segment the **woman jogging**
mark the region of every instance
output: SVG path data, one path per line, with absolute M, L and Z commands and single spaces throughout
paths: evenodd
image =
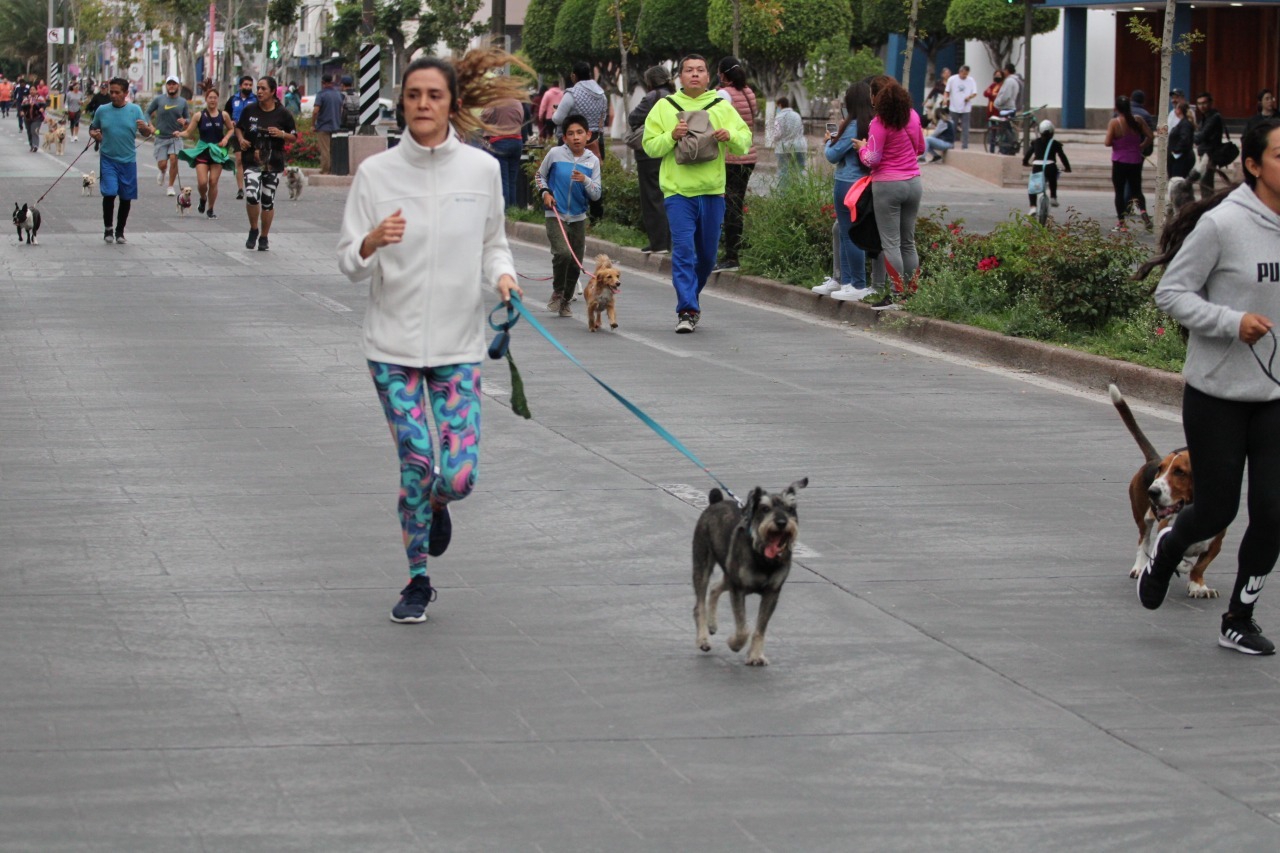
M 218 108 L 218 90 L 211 86 L 205 93 L 205 107 L 183 131 L 175 135 L 180 138 L 188 138 L 198 132 L 199 142 L 195 148 L 181 150 L 177 157 L 195 166 L 199 196 L 198 213 L 205 213 L 209 219 L 217 219 L 214 210 L 218 195 L 218 183 L 223 167 L 228 164 L 234 165 L 234 158 L 227 147 L 235 132 L 235 127 L 228 113 Z
M 883 250 L 873 263 L 873 285 L 881 296 L 872 307 L 888 308 L 893 306 L 890 288 L 885 285 L 888 273 L 886 263 L 893 268 L 896 284 L 904 284 L 913 280 L 919 265 L 915 242 L 916 221 L 922 197 L 922 188 L 918 159 L 925 150 L 924 137 L 918 113 L 913 109 L 911 95 L 891 77 L 880 75 L 869 81 L 875 114 L 870 123 L 868 139 L 854 141 L 859 157 L 871 176 L 873 184 L 873 208 Z
M 1133 115 L 1129 97 L 1119 96 L 1115 100 L 1116 115 L 1109 123 L 1104 142 L 1106 146 L 1112 148 L 1112 181 L 1115 193 L 1115 208 L 1117 216 L 1117 225 L 1111 230 L 1119 232 L 1127 231 L 1126 216 L 1130 202 L 1135 203 L 1147 230 L 1152 230 L 1152 221 L 1146 209 L 1146 202 L 1142 187 L 1143 149 L 1153 141 L 1152 131 L 1142 119 Z
M 1192 544 L 1213 538 L 1233 521 L 1239 509 L 1242 479 L 1247 462 L 1249 523 L 1240 543 L 1236 581 L 1221 626 L 1219 645 L 1248 654 L 1269 655 L 1276 649 L 1253 619 L 1254 606 L 1280 552 L 1280 396 L 1280 385 L 1267 368 L 1276 345 L 1274 318 L 1280 318 L 1280 269 L 1274 249 L 1280 242 L 1280 120 L 1272 119 L 1254 126 L 1241 140 L 1245 184 L 1185 207 L 1165 229 L 1160 242 L 1161 254 L 1138 270 L 1141 278 L 1160 265 L 1166 267 L 1155 293 L 1155 303 L 1191 332 L 1183 373 L 1186 382 L 1182 414 L 1188 453 L 1193 457 L 1194 498 L 1158 536 L 1137 582 L 1138 598 L 1147 610 L 1160 607 L 1183 555 Z
M 486 351 L 485 320 L 492 294 L 507 302 L 512 293 L 521 295 L 505 233 L 502 186 L 498 162 L 484 151 L 465 145 L 458 136 L 484 129 L 476 113 L 497 99 L 526 97 L 522 77 L 487 74 L 517 60 L 499 49 L 471 51 L 454 65 L 432 56 L 408 64 L 400 86 L 407 131 L 400 144 L 361 163 L 347 199 L 338 249 L 339 268 L 351 281 L 369 280 L 369 301 L 363 325 L 363 349 L 400 458 L 399 513 L 410 578 L 390 616 L 397 623 L 424 623 L 426 606 L 436 597 L 427 574 L 428 558 L 442 555 L 451 539 L 448 503 L 467 497 L 474 485 L 479 459 L 480 425 L 480 364 Z M 439 455 L 434 454 L 428 410 L 439 432 Z

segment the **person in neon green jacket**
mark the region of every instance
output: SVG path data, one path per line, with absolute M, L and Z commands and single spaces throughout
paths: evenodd
M 700 318 L 699 296 L 715 264 L 725 205 L 724 197 L 726 182 L 725 151 L 743 156 L 752 145 L 752 131 L 743 121 L 731 102 L 708 90 L 710 78 L 705 58 L 695 53 L 682 58 L 680 65 L 681 91 L 656 103 L 646 119 L 643 146 L 649 156 L 661 159 L 659 179 L 671 232 L 672 246 L 672 278 L 677 297 L 677 333 L 692 333 Z M 680 111 L 707 110 L 720 149 L 716 160 L 693 164 L 677 164 L 675 156 L 676 142 L 688 133 L 688 125 L 677 117 Z

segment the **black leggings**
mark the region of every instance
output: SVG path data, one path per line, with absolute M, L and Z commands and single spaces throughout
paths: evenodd
M 118 217 L 115 218 L 114 231 L 118 234 L 123 233 L 126 226 L 131 207 L 131 200 L 120 199 Z M 113 229 L 113 222 L 114 206 L 117 196 L 102 196 L 102 203 L 104 224 L 106 229 Z
M 1046 178 L 1046 184 L 1049 196 L 1052 200 L 1057 198 L 1057 181 L 1059 174 L 1059 170 L 1055 163 L 1049 163 L 1043 168 Z M 1038 194 L 1028 194 L 1030 206 L 1034 208 L 1037 202 Z M 1032 172 L 1034 174 L 1042 169 L 1037 165 L 1033 165 Z
M 1280 439 L 1280 400 L 1265 402 L 1236 402 L 1213 397 L 1187 386 L 1184 391 L 1183 424 L 1192 462 L 1195 501 L 1179 513 L 1159 549 L 1160 563 L 1176 562 L 1190 545 L 1213 537 L 1229 525 L 1238 513 L 1244 469 L 1248 462 L 1248 523 L 1238 553 L 1238 571 L 1228 610 L 1237 614 L 1251 614 L 1256 592 L 1280 555 Z M 1244 602 L 1240 595 L 1252 578 L 1250 602 Z
M 1128 201 L 1135 200 L 1139 211 L 1145 213 L 1147 207 L 1142 188 L 1142 174 L 1143 166 L 1141 162 L 1133 164 L 1112 161 L 1112 181 L 1115 192 L 1115 206 L 1117 218 L 1122 221 L 1125 217 Z

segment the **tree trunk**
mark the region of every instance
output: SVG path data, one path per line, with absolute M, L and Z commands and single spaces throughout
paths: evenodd
M 911 0 L 903 70 L 902 85 L 909 90 L 910 84 L 919 10 L 920 0 Z
M 629 46 L 623 29 L 622 12 L 622 7 L 624 0 L 614 0 L 614 12 L 616 31 L 620 53 L 620 92 L 623 116 L 629 115 L 629 104 L 628 97 L 631 90 L 629 78 L 628 60 Z M 624 145 L 624 165 L 629 168 L 632 160 L 632 150 Z M 606 149 L 602 139 L 601 148 L 602 155 Z
M 1158 113 L 1153 115 L 1158 126 L 1156 131 L 1154 152 L 1156 171 L 1155 197 L 1152 201 L 1155 211 L 1155 228 L 1158 233 L 1163 229 L 1165 218 L 1165 202 L 1167 180 L 1168 114 L 1164 108 L 1170 102 L 1171 74 L 1171 62 L 1173 50 L 1173 38 L 1175 7 L 1176 0 L 1166 0 L 1163 34 L 1160 52 L 1160 88 L 1159 99 L 1156 104 Z
M 741 62 L 740 43 L 741 17 L 741 4 L 742 0 L 733 0 L 732 50 L 734 58 Z

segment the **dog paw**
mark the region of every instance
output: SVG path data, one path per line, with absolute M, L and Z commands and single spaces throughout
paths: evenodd
M 1202 583 L 1192 582 L 1188 582 L 1187 596 L 1191 598 L 1202 599 L 1215 599 L 1219 597 L 1219 592 L 1215 589 L 1209 588 Z
M 746 659 L 746 665 L 751 666 L 768 666 L 769 662 L 767 658 L 762 655 L 758 655 L 758 656 Z
M 616 329 L 618 328 L 618 324 L 616 323 L 611 323 L 610 326 L 611 329 Z
M 711 649 L 710 639 L 707 635 L 702 634 L 698 636 L 697 641 L 696 640 L 699 649 L 704 652 L 709 652 Z
M 1130 569 L 1129 575 L 1130 579 L 1135 579 L 1139 577 L 1140 571 L 1139 567 L 1136 566 Z
M 731 651 L 736 652 L 740 651 L 745 645 L 748 639 L 746 635 L 736 635 L 728 640 L 727 644 Z

